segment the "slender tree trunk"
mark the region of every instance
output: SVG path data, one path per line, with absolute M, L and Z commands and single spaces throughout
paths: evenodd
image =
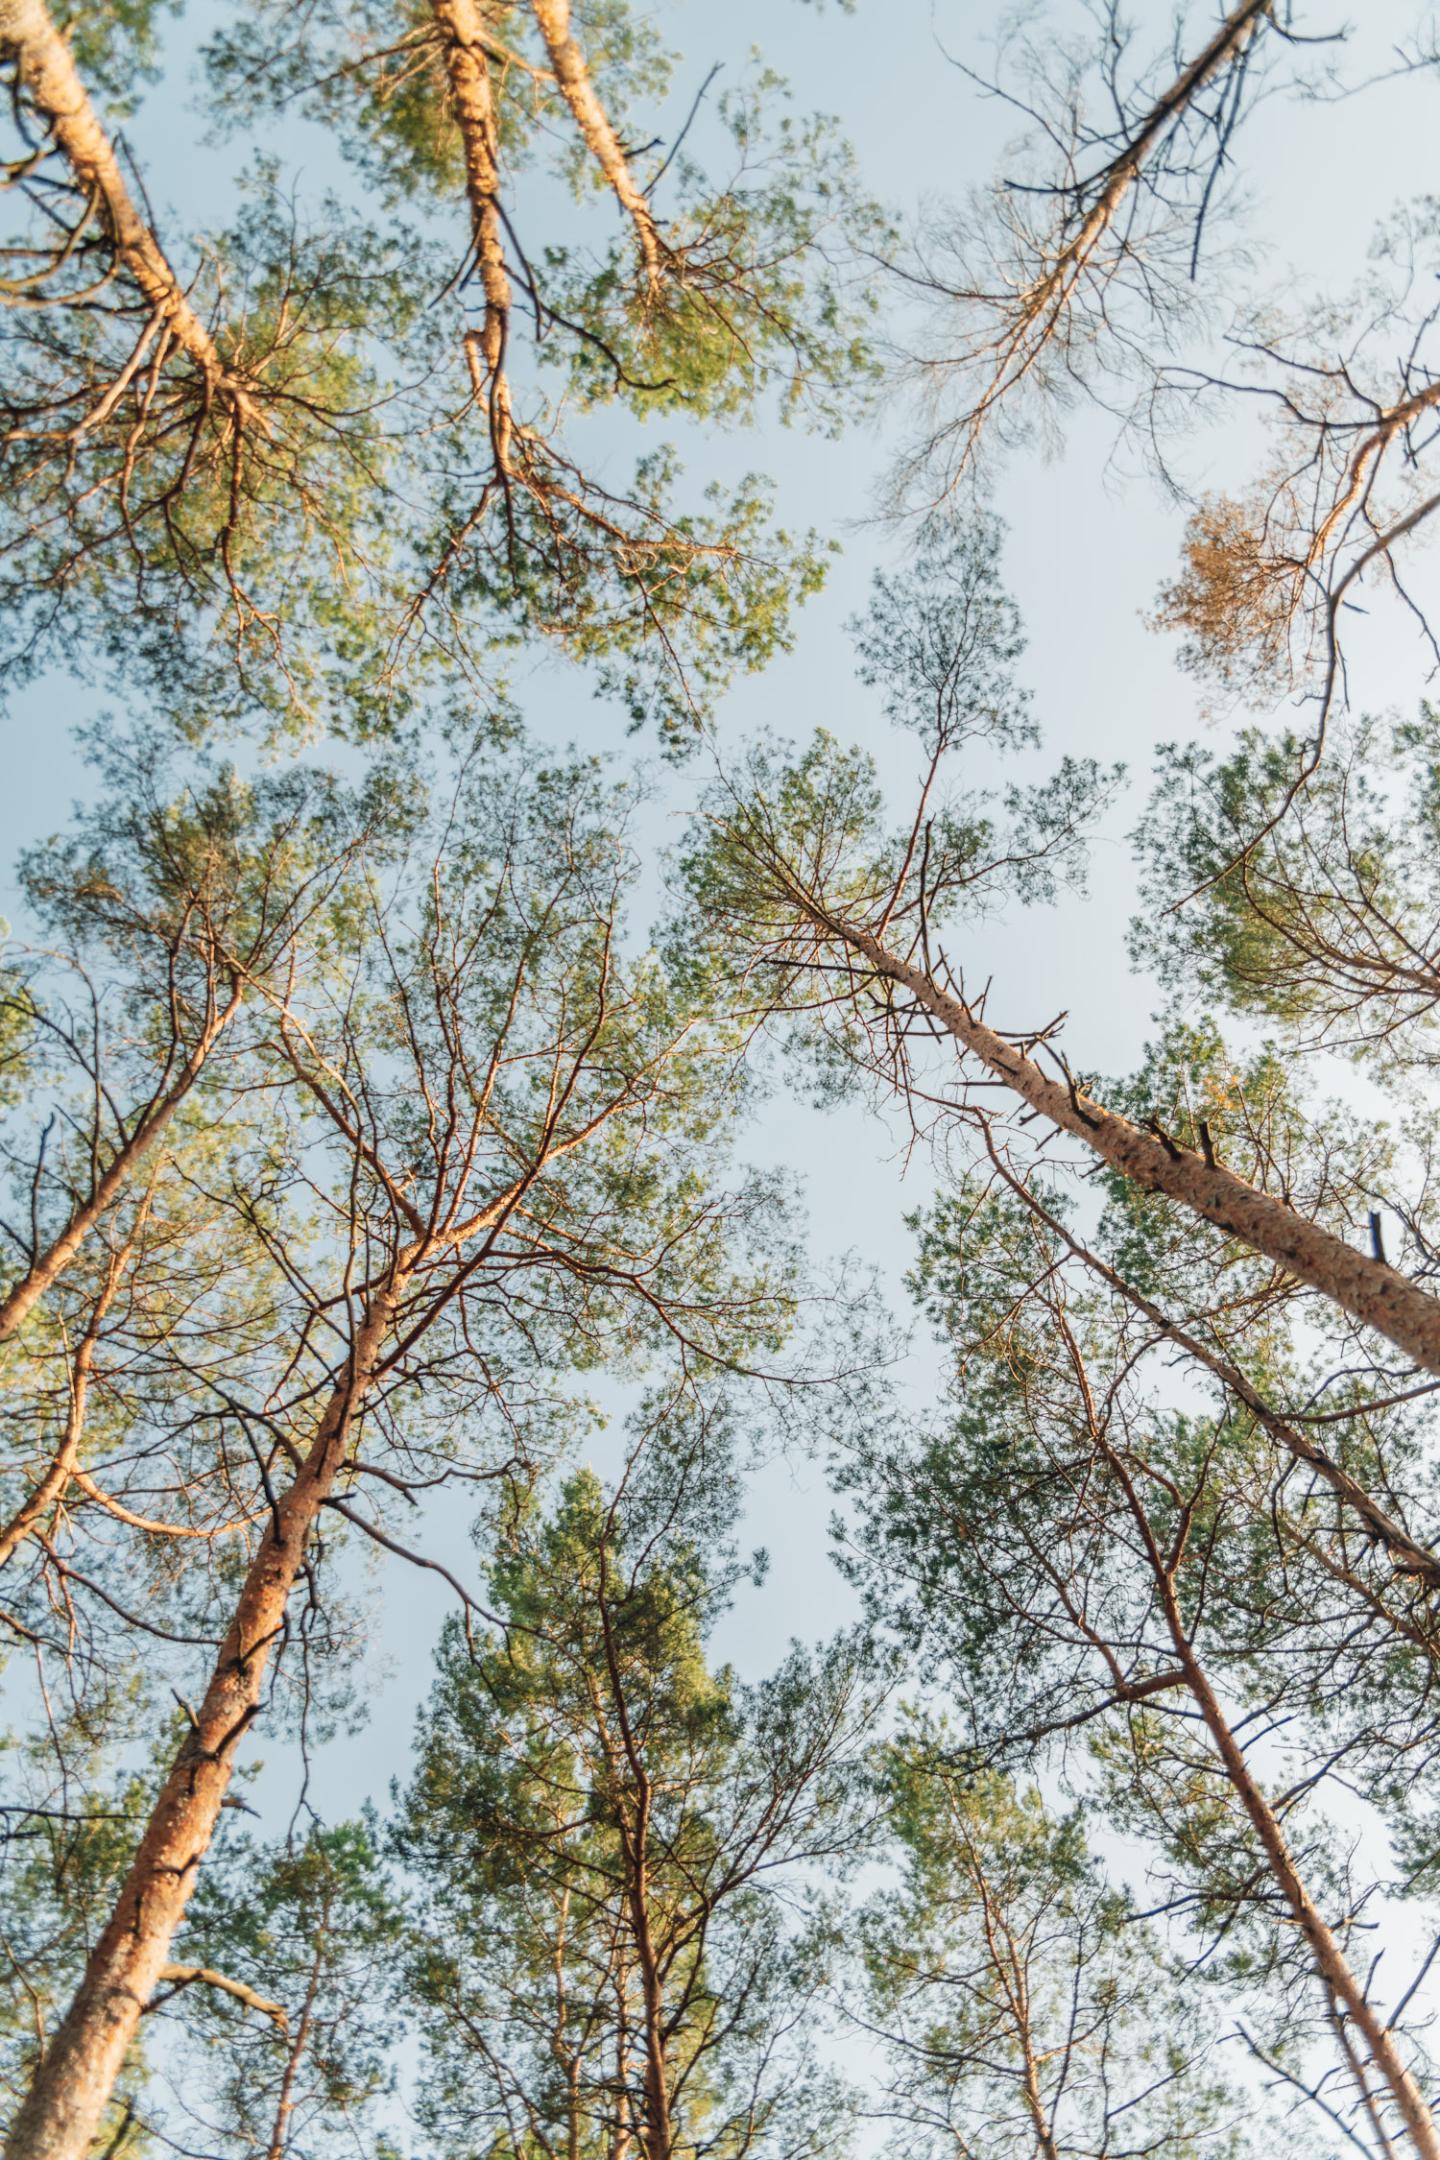
M 1022 2089 L 1040 2160 L 1061 2160 L 1050 2120 L 1046 2112 L 1034 2042 L 1034 2030 L 1024 1962 L 1008 1923 L 994 1912 L 988 1880 L 972 1848 L 969 1873 L 981 1905 L 987 1951 L 993 1971 L 1003 1989 L 1022 2060 Z
M 1440 1302 L 1387 1264 L 1363 1253 L 1211 1159 L 1147 1132 L 1047 1074 L 1015 1044 L 987 1026 L 962 999 L 940 988 L 931 976 L 889 950 L 869 931 L 828 914 L 806 895 L 802 903 L 819 926 L 865 958 L 877 974 L 909 992 L 975 1058 L 1031 1106 L 1141 1188 L 1175 1200 L 1325 1296 L 1396 1345 L 1426 1370 L 1440 1373 Z
M 1401 2057 L 1392 2032 L 1382 2022 L 1350 1968 L 1341 1945 L 1313 1903 L 1289 1853 L 1283 1830 L 1256 1782 L 1182 1626 L 1172 1587 L 1165 1581 L 1161 1591 L 1177 1658 L 1185 1670 L 1187 1684 L 1232 1784 L 1262 1847 L 1271 1873 L 1311 1951 L 1317 1973 L 1360 2033 L 1375 2069 L 1386 2084 L 1417 2152 L 1426 2160 L 1440 2160 L 1440 2133 L 1420 2088 Z
M 497 463 L 503 472 L 509 467 L 513 419 L 505 362 L 512 292 L 504 258 L 504 230 L 499 198 L 499 141 L 483 16 L 478 0 L 433 0 L 433 15 L 443 37 L 452 105 L 462 142 L 476 262 L 484 298 L 483 328 L 467 333 L 466 348 L 476 395 L 488 412 Z
M 195 1084 L 219 1036 L 238 1012 L 242 999 L 237 988 L 227 1003 L 207 1024 L 174 1085 L 150 1109 L 115 1154 L 85 1200 L 77 1207 L 60 1233 L 0 1301 L 0 1341 L 16 1330 L 56 1281 L 144 1159 L 159 1140 Z M 0 0 L 0 18 L 7 1 Z
M 532 6 L 556 79 L 583 138 L 620 205 L 632 221 L 651 288 L 659 283 L 662 247 L 650 203 L 632 175 L 622 146 L 592 82 L 587 64 L 570 28 L 570 0 L 532 0 Z
M 633 1793 L 633 1819 L 627 1822 L 623 1801 L 618 1811 L 626 1879 L 623 1894 L 640 1974 L 642 2019 L 645 2041 L 643 2147 L 646 2160 L 670 2160 L 673 2135 L 666 2064 L 664 1988 L 650 1922 L 648 1867 L 648 1845 L 653 1789 L 641 1748 L 631 1722 L 622 1667 L 617 1653 L 607 1596 L 605 1554 L 602 1546 L 599 1594 L 599 1613 L 611 1700 L 620 1732 L 621 1746 Z M 588 1679 L 599 1735 L 610 1777 L 618 1781 L 621 1774 L 594 1675 Z
M 1109 167 L 1100 195 L 1073 242 L 1064 250 L 1048 283 L 1060 278 L 1069 268 L 1082 266 L 1103 233 L 1112 223 L 1130 189 L 1142 174 L 1150 151 L 1216 73 L 1245 50 L 1263 22 L 1274 14 L 1274 0 L 1241 0 L 1221 21 L 1208 44 L 1185 66 L 1173 84 L 1153 106 Z
M 1440 2160 L 1440 2137 L 1427 2102 L 1401 2056 L 1390 2029 L 1382 2023 L 1350 1967 L 1343 1948 L 1313 1902 L 1289 1852 L 1283 1829 L 1253 1776 L 1184 1625 L 1170 1566 L 1166 1563 L 1127 1467 L 1100 1435 L 1091 1413 L 1091 1430 L 1117 1476 L 1143 1544 L 1177 1661 L 1229 1780 L 1253 1828 L 1272 1877 L 1309 1948 L 1321 1984 L 1343 2005 L 1391 2095 L 1421 2160 Z
M 1119 220 L 1155 146 L 1213 76 L 1241 55 L 1274 9 L 1274 0 L 1242 0 L 1226 14 L 1209 42 L 1150 109 L 1108 165 L 1087 184 L 1099 190 L 1071 237 L 1051 250 L 1037 250 L 1043 267 L 1015 292 L 971 296 L 990 300 L 1002 314 L 1002 328 L 992 349 L 998 353 L 989 379 L 964 421 L 968 462 L 986 416 L 1034 369 L 1064 321 L 1076 291 L 1104 239 Z
M 49 1507 L 63 1494 L 73 1472 L 84 1429 L 89 1382 L 104 1312 L 104 1304 L 97 1306 L 73 1359 L 70 1377 L 70 1400 L 62 1442 L 46 1472 L 0 1533 L 0 1568 L 5 1567 Z
M 322 1920 L 322 1936 L 316 1947 L 306 1993 L 294 2039 L 289 2051 L 275 2113 L 267 2160 L 283 2160 L 287 2146 L 290 2120 L 294 2110 L 294 2090 L 300 2064 L 309 2041 L 320 1982 L 324 1949 Z
M 153 1198 L 153 1192 L 145 1197 L 130 1237 L 119 1251 L 112 1252 L 106 1276 L 69 1370 L 70 1398 L 62 1444 L 40 1481 L 0 1534 L 0 1570 L 6 1565 L 49 1507 L 62 1497 L 71 1478 L 76 1475 L 78 1454 L 84 1431 L 93 1361 L 103 1323 L 132 1255 Z
M 615 2128 L 611 2160 L 629 2160 L 632 2138 L 630 2106 L 630 2041 L 629 1970 L 624 1960 L 623 1939 L 617 1953 L 618 1967 L 616 1981 L 617 2010 L 616 2053 L 616 2082 L 617 2102 Z
M 198 1715 L 176 1756 L 106 1926 L 95 1946 L 76 1996 L 44 2056 L 4 2147 L 6 2160 L 84 2160 L 145 2007 L 159 1979 L 219 1816 L 239 1744 L 255 1715 L 270 1655 L 284 1628 L 287 1606 L 317 1513 L 346 1458 L 355 1416 L 373 1379 L 405 1279 L 398 1268 L 368 1308 L 302 1466 L 278 1503 L 248 1573 Z
M 193 310 L 177 276 L 131 196 L 113 148 L 77 72 L 67 40 L 55 24 L 42 0 L 0 0 L 0 48 L 15 53 L 21 83 L 47 124 L 78 183 L 98 204 L 119 260 L 174 339 L 200 370 L 214 395 L 224 399 L 241 418 L 253 419 L 257 411 L 245 387 L 226 367 L 210 333 Z
M 664 2023 L 664 1992 L 650 1926 L 647 1869 L 649 1794 L 648 1783 L 641 1796 L 634 1836 L 630 1892 L 631 1909 L 641 1980 L 646 2053 L 645 2070 L 646 2119 L 644 2138 L 646 2160 L 670 2160 L 673 2134 L 670 2116 Z

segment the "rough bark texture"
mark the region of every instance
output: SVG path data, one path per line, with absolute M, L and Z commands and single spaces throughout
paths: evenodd
M 484 298 L 483 328 L 466 334 L 466 349 L 476 396 L 488 409 L 497 462 L 503 471 L 509 463 L 513 421 L 505 364 L 512 290 L 504 259 L 504 231 L 499 199 L 498 132 L 482 14 L 477 0 L 433 0 L 433 14 L 444 42 L 448 77 L 455 118 L 462 142 L 476 262 Z
M 151 1107 L 109 1163 L 86 1200 L 74 1212 L 59 1235 L 37 1258 L 0 1303 L 0 1341 L 20 1327 L 36 1304 L 55 1283 L 141 1163 L 161 1137 L 195 1083 L 220 1034 L 238 1011 L 241 1001 L 237 991 L 204 1030 L 174 1085 Z M 0 0 L 0 16 L 7 1 Z
M 612 191 L 634 225 L 645 268 L 652 285 L 659 281 L 661 266 L 661 241 L 648 200 L 635 182 L 619 140 L 592 83 L 586 61 L 570 30 L 570 0 L 532 0 L 532 8 L 559 86 L 584 140 Z
M 961 999 L 941 989 L 928 974 L 893 953 L 868 931 L 835 918 L 820 916 L 823 926 L 864 957 L 879 975 L 905 989 L 975 1057 L 1026 1102 L 1144 1190 L 1165 1194 L 1244 1243 L 1390 1340 L 1427 1371 L 1440 1373 L 1440 1302 L 1385 1263 L 1360 1252 L 1330 1232 L 1206 1157 L 1146 1132 L 1067 1085 L 1052 1079 L 1013 1043 L 987 1026 Z
M 226 367 L 205 324 L 198 318 L 156 237 L 134 203 L 113 148 L 77 72 L 66 39 L 53 22 L 42 0 L 0 0 L 0 51 L 13 52 L 22 85 L 51 130 L 78 183 L 96 201 L 119 260 L 174 339 L 201 371 L 214 395 L 228 402 L 242 418 L 253 418 L 256 410 L 244 386 Z
M 164 1971 L 170 1948 L 216 1826 L 241 1739 L 255 1716 L 270 1655 L 284 1629 L 286 1609 L 317 1513 L 346 1457 L 355 1417 L 375 1373 L 402 1286 L 397 1272 L 369 1307 L 305 1459 L 288 1491 L 280 1498 L 253 1560 L 198 1714 L 176 1756 L 108 1922 L 91 1955 L 80 1988 L 48 2048 L 4 2146 L 6 2160 L 85 2160 L 144 2009 Z

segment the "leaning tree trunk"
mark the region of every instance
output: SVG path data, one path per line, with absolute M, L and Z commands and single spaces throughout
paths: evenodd
M 991 1159 L 1013 1193 L 1094 1273 L 1150 1321 L 1163 1338 L 1173 1342 L 1222 1383 L 1250 1412 L 1261 1429 L 1296 1461 L 1317 1474 L 1345 1506 L 1352 1510 L 1387 1551 L 1397 1573 L 1411 1577 L 1433 1591 L 1440 1590 L 1440 1555 L 1417 1539 L 1376 1501 L 1371 1493 L 1310 1436 L 1272 1408 L 1238 1368 L 1186 1326 L 1172 1319 L 1150 1298 L 1081 1241 L 1062 1219 L 1053 1214 L 991 1148 Z
M 225 364 L 206 325 L 199 319 L 153 231 L 133 201 L 114 149 L 76 70 L 68 43 L 41 0 L 0 0 L 0 49 L 14 54 L 20 82 L 43 119 L 81 188 L 96 202 L 118 259 L 169 334 L 200 370 L 211 390 L 243 420 L 254 417 L 253 397 Z
M 648 279 L 653 289 L 660 277 L 662 248 L 656 221 L 648 199 L 632 173 L 623 146 L 593 84 L 588 66 L 571 30 L 570 0 L 532 0 L 532 7 L 558 85 L 585 142 L 616 199 L 632 223 Z
M 333 1392 L 302 1466 L 276 1506 L 248 1573 L 198 1714 L 174 1761 L 105 1929 L 95 1946 L 76 1996 L 45 2054 L 4 2146 L 5 2160 L 85 2160 L 139 2021 L 162 1972 L 220 1814 L 241 1739 L 254 1719 L 271 1653 L 284 1628 L 287 1606 L 315 1519 L 346 1457 L 354 1420 L 374 1376 L 404 1281 L 397 1269 L 366 1311 L 343 1375 Z
M 1387 2087 L 1420 2160 L 1440 2160 L 1440 2138 L 1431 2109 L 1398 2048 L 1394 2033 L 1378 2014 L 1351 1968 L 1341 1944 L 1313 1901 L 1295 1865 L 1280 1822 L 1255 1779 L 1185 1629 L 1174 1586 L 1126 1478 L 1127 1497 L 1145 1543 L 1176 1656 L 1197 1709 L 1261 1847 L 1272 1878 L 1310 1952 L 1322 1984 L 1344 2008 L 1362 2039 L 1376 2071 Z
M 864 958 L 876 974 L 908 991 L 967 1051 L 1028 1104 L 1144 1190 L 1169 1197 L 1250 1247 L 1391 1341 L 1423 1368 L 1440 1374 L 1440 1302 L 1383 1261 L 1368 1256 L 1210 1158 L 1141 1129 L 1071 1086 L 1052 1079 L 1014 1043 L 986 1025 L 962 999 L 942 989 L 929 974 L 891 951 L 872 932 L 828 913 L 808 896 L 802 901 L 817 926 Z

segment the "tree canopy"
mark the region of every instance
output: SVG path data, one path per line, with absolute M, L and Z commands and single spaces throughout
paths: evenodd
M 1440 759 L 1428 545 L 1436 503 L 1436 200 L 1390 201 L 1391 174 L 1422 169 L 1440 42 L 1406 0 L 1345 25 L 1312 0 L 1048 0 L 1029 8 L 763 11 L 613 0 L 0 3 L 0 644 L 12 865 L 0 942 L 0 2111 L 5 2160 L 817 2160 L 1438 2160 L 1440 1390 Z

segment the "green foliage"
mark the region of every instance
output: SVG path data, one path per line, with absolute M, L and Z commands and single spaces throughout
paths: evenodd
M 918 547 L 908 569 L 901 574 L 875 573 L 868 612 L 853 624 L 860 681 L 882 692 L 882 709 L 893 724 L 915 731 L 930 748 L 990 740 L 1009 750 L 1038 743 L 1039 732 L 1029 714 L 1030 694 L 1017 684 L 1014 670 L 1027 644 L 1017 609 L 998 574 L 1004 528 L 992 515 L 980 515 L 965 521 L 936 515 L 921 530 Z
M 206 42 L 206 70 L 222 122 L 235 131 L 250 127 L 263 112 L 299 108 L 334 130 L 342 150 L 390 207 L 427 197 L 444 210 L 464 193 L 464 144 L 450 104 L 443 32 L 425 0 L 320 0 L 298 12 L 277 0 L 260 0 L 235 30 L 222 24 Z M 541 67 L 528 9 L 512 0 L 485 9 L 485 27 L 494 41 L 494 88 L 500 141 L 508 162 L 523 167 L 539 156 L 595 184 L 566 141 L 562 101 Z M 637 100 L 664 96 L 673 64 L 652 25 L 625 0 L 589 0 L 575 11 L 595 87 L 617 128 L 630 119 Z
M 667 269 L 653 292 L 618 241 L 596 261 L 578 247 L 550 247 L 545 265 L 557 317 L 584 330 L 567 350 L 572 382 L 586 404 L 617 396 L 643 417 L 677 411 L 719 420 L 753 420 L 772 393 L 783 418 L 802 417 L 834 434 L 865 409 L 880 370 L 868 340 L 877 302 L 855 267 L 857 251 L 879 247 L 884 224 L 859 189 L 852 153 L 828 118 L 792 116 L 784 81 L 767 70 L 717 101 L 717 119 L 733 175 L 718 188 L 691 157 L 681 154 L 666 175 L 665 194 L 676 199 L 663 224 Z
M 397 651 L 399 672 L 432 643 L 443 650 L 456 639 L 478 669 L 484 664 L 486 639 L 494 649 L 542 637 L 593 669 L 601 692 L 616 699 L 634 729 L 653 724 L 668 754 L 691 752 L 712 702 L 735 672 L 756 671 L 791 644 L 793 606 L 818 591 L 836 543 L 774 527 L 768 485 L 757 476 L 706 486 L 700 509 L 679 514 L 669 507 L 681 471 L 673 452 L 662 448 L 640 459 L 623 493 L 579 485 L 573 471 L 537 458 L 500 518 L 475 519 L 472 495 L 454 481 L 443 482 L 435 547 L 444 549 L 449 565 L 444 583 L 405 621 Z
M 1394 1176 L 1397 1144 L 1388 1126 L 1341 1099 L 1311 1095 L 1292 1061 L 1273 1042 L 1237 1053 L 1211 1021 L 1170 1019 L 1150 1045 L 1137 1073 L 1102 1084 L 1105 1103 L 1143 1125 L 1152 1120 L 1178 1144 L 1200 1153 L 1208 1146 L 1216 1158 L 1248 1182 L 1277 1196 L 1354 1243 L 1369 1239 L 1368 1218 Z M 1188 1307 L 1248 1335 L 1248 1355 L 1263 1358 L 1263 1326 L 1271 1299 L 1297 1295 L 1299 1288 L 1237 1238 L 1228 1238 L 1192 1214 L 1116 1173 L 1105 1172 L 1104 1247 L 1126 1278 L 1153 1295 L 1181 1298 Z M 1316 1326 L 1340 1324 L 1316 1312 Z
M 6 1805 L 0 1813 L 0 1881 L 6 1917 L 0 1937 L 0 2085 L 8 2115 L 24 2094 L 38 2058 L 82 1973 L 90 1943 L 107 1915 L 150 1799 L 147 1779 L 118 1771 L 108 1743 L 115 1725 L 135 1708 L 134 1679 L 121 1683 L 105 1710 L 59 1716 L 50 1735 L 0 1735 L 0 1760 L 5 1770 Z M 124 2102 L 116 2101 L 111 2117 L 112 2130 L 123 2117 Z
M 840 1482 L 861 1528 L 844 1532 L 844 1562 L 876 1622 L 891 1628 L 952 1712 L 948 1725 L 926 1727 L 913 1770 L 922 1799 L 979 1846 L 993 1818 L 1005 1860 L 1028 1845 L 995 1795 L 996 1773 L 1065 1778 L 1111 1835 L 1127 1839 L 1147 1877 L 1143 1904 L 1167 1916 L 1160 1946 L 1122 1924 L 1142 1998 L 1161 2012 L 1173 1967 L 1191 2003 L 1174 2030 L 1185 2033 L 1200 1975 L 1224 1987 L 1274 2074 L 1296 2076 L 1328 2034 L 1327 1997 L 1260 1846 L 1254 1806 L 1273 1809 L 1294 1869 L 1354 1965 L 1367 1955 L 1355 1916 L 1397 1896 L 1426 1897 L 1423 1873 L 1403 1881 L 1386 1853 L 1383 1823 L 1399 1824 L 1404 1852 L 1419 1855 L 1420 1784 L 1438 1647 L 1425 1593 L 1406 1588 L 1353 1513 L 1203 1372 L 1175 1368 L 1162 1337 L 1093 1280 L 1019 1195 L 975 1179 L 923 1216 L 915 1287 L 945 1352 L 949 1381 L 944 1407 L 919 1422 L 862 1435 L 839 1461 Z M 1400 1520 L 1433 1525 L 1436 1493 L 1403 1403 L 1346 1411 L 1338 1388 L 1322 1442 Z M 1308 1341 L 1272 1310 L 1245 1344 L 1246 1371 L 1271 1401 L 1314 1402 Z M 932 2124 L 945 2083 L 927 2084 L 930 2005 L 943 2067 L 947 2018 L 966 1991 L 926 1993 L 933 1966 L 922 1929 L 900 1918 L 895 1943 L 921 1938 L 914 1962 L 915 2018 L 900 2031 Z M 1208 1274 L 1194 1258 L 1184 1281 L 1192 1328 L 1224 1334 L 1247 1296 L 1230 1281 L 1235 1263 L 1212 1257 Z M 915 1824 L 900 1807 L 910 1881 L 940 1897 L 923 1872 L 931 1819 Z M 1024 1916 L 1027 1879 L 985 1857 L 985 1871 Z M 1237 1744 L 1248 1791 L 1221 1753 L 1211 1720 L 1219 1716 Z M 1345 1829 L 1359 1808 L 1368 1830 L 1354 1845 Z M 1130 1222 L 1131 1260 L 1141 1257 L 1144 1227 Z M 1043 1191 L 1052 1216 L 1079 1213 Z
M 493 1626 L 470 1654 L 452 1625 L 420 1734 L 420 1764 L 398 1830 L 401 1849 L 425 1888 L 411 1974 L 432 2063 L 421 2112 L 446 2151 L 513 2156 L 556 2139 L 573 2153 L 603 2155 L 626 2123 L 647 2150 L 668 2133 L 673 2151 L 816 2153 L 838 2132 L 833 2084 L 819 2072 L 807 2023 L 823 1973 L 824 1928 L 806 1924 L 806 1861 L 837 1858 L 856 1835 L 846 1760 L 857 1708 L 854 1655 L 845 1645 L 811 1658 L 795 1650 L 768 1683 L 752 1690 L 706 1660 L 705 1639 L 728 1599 L 739 1565 L 724 1530 L 736 1503 L 722 1431 L 686 1420 L 633 1459 L 613 1495 L 588 1471 L 568 1479 L 550 1513 L 527 1518 L 492 1566 Z
M 214 320 L 220 357 L 238 388 L 227 394 L 182 352 L 164 364 L 122 281 L 111 304 L 96 305 L 86 293 L 22 312 L 10 347 L 4 406 L 14 425 L 3 448 L 0 582 L 8 623 L 0 659 L 11 678 L 24 681 L 49 664 L 140 677 L 183 728 L 268 711 L 277 726 L 302 727 L 331 712 L 326 700 L 340 675 L 330 635 L 342 604 L 350 640 L 383 641 L 385 588 L 396 563 L 387 519 L 392 464 L 383 355 L 398 369 L 422 300 L 416 282 L 423 258 L 403 234 L 379 234 L 331 200 L 303 221 L 271 166 L 262 165 L 234 227 L 203 246 L 191 303 Z M 133 354 L 136 366 L 119 397 L 106 394 Z
M 854 629 L 863 680 L 880 690 L 888 718 L 919 737 L 925 759 L 919 803 L 896 830 L 875 760 L 819 729 L 807 747 L 758 745 L 712 788 L 678 867 L 688 909 L 683 937 L 694 954 L 693 916 L 705 926 L 705 957 L 758 1012 L 809 1020 L 789 1038 L 816 1060 L 822 1094 L 841 1089 L 894 1054 L 894 1041 L 880 1047 L 900 993 L 870 970 L 855 935 L 876 937 L 906 958 L 919 956 L 925 938 L 976 921 L 1009 901 L 1042 906 L 1083 885 L 1088 832 L 1121 775 L 1090 760 L 1063 759 L 1048 778 L 1032 783 L 997 777 L 992 760 L 1032 748 L 1038 736 L 1014 671 L 1024 640 L 997 565 L 999 527 L 985 519 L 931 521 L 913 564 L 902 574 L 877 576 L 870 608 Z
M 619 242 L 586 236 L 605 180 L 556 83 L 528 7 L 490 9 L 472 60 L 487 78 L 494 128 L 467 149 L 444 23 L 426 6 L 247 10 L 243 30 L 221 27 L 210 47 L 212 89 L 229 118 L 248 133 L 299 108 L 334 133 L 382 198 L 360 219 L 329 198 L 302 212 L 274 160 L 261 154 L 249 201 L 228 233 L 204 235 L 169 267 L 215 346 L 213 361 L 168 338 L 57 149 L 12 194 L 23 212 L 12 252 L 27 272 L 0 409 L 0 598 L 7 620 L 0 670 L 19 683 L 56 664 L 141 686 L 180 727 L 264 723 L 276 730 L 394 731 L 462 686 L 494 701 L 497 669 L 517 642 L 550 640 L 674 752 L 688 747 L 727 681 L 787 648 L 793 612 L 822 582 L 830 546 L 778 524 L 762 480 L 716 484 L 687 506 L 674 451 L 650 447 L 628 485 L 612 486 L 566 445 L 565 409 L 625 403 L 641 414 L 748 420 L 770 399 L 831 429 L 852 415 L 874 369 L 866 334 L 874 302 L 854 260 L 879 227 L 831 124 L 778 113 L 784 86 L 764 72 L 716 108 L 730 178 L 713 184 L 678 137 L 645 176 L 677 194 L 645 268 L 631 217 Z M 673 62 L 625 0 L 604 0 L 576 18 L 591 85 L 618 129 L 633 106 L 664 94 Z M 498 430 L 499 378 L 479 367 L 469 252 L 477 219 L 523 217 L 510 192 L 532 163 L 546 233 L 484 299 L 500 343 L 505 429 Z M 152 9 L 121 11 L 143 47 Z M 555 227 L 556 180 L 573 208 Z
M 208 2138 L 218 2154 L 248 2156 L 259 2151 L 345 2149 L 373 2132 L 376 2108 L 392 2089 L 396 2018 L 387 1981 L 400 1931 L 400 1912 L 366 1822 L 344 1822 L 275 1848 L 243 1835 L 226 1838 L 191 1907 L 175 1958 L 241 1984 L 272 2008 L 262 2009 L 203 1979 L 161 1987 L 154 2015 L 183 2026 L 197 2090 L 204 2090 Z
M 904 1872 L 898 1891 L 872 1900 L 861 1917 L 869 2022 L 883 2036 L 889 2072 L 888 2109 L 906 2125 L 904 2150 L 1046 2157 L 1155 2149 L 1180 2160 L 1242 2151 L 1235 2102 L 1209 2061 L 1213 2040 L 1166 1970 L 1163 1946 L 1124 1893 L 1110 1887 L 1087 1847 L 1079 1809 L 1053 1818 L 1037 1793 L 991 1771 L 967 1777 L 945 1767 L 951 1738 L 943 1724 L 920 1717 L 884 1757 L 884 1775 Z
M 1415 720 L 1386 726 L 1372 720 L 1339 729 L 1317 770 L 1306 773 L 1308 747 L 1292 734 L 1274 738 L 1246 729 L 1223 760 L 1197 746 L 1162 751 L 1159 782 L 1137 838 L 1147 913 L 1132 929 L 1132 950 L 1172 987 L 1197 984 L 1238 1011 L 1280 1024 L 1301 1043 L 1348 1049 L 1382 1071 L 1430 1062 L 1440 967 L 1435 928 L 1440 897 L 1440 714 L 1424 705 Z
M 87 87 L 101 98 L 108 114 L 121 119 L 132 114 L 144 89 L 159 78 L 165 17 L 179 15 L 184 0 L 102 0 L 75 12 L 65 25 L 75 62 Z

